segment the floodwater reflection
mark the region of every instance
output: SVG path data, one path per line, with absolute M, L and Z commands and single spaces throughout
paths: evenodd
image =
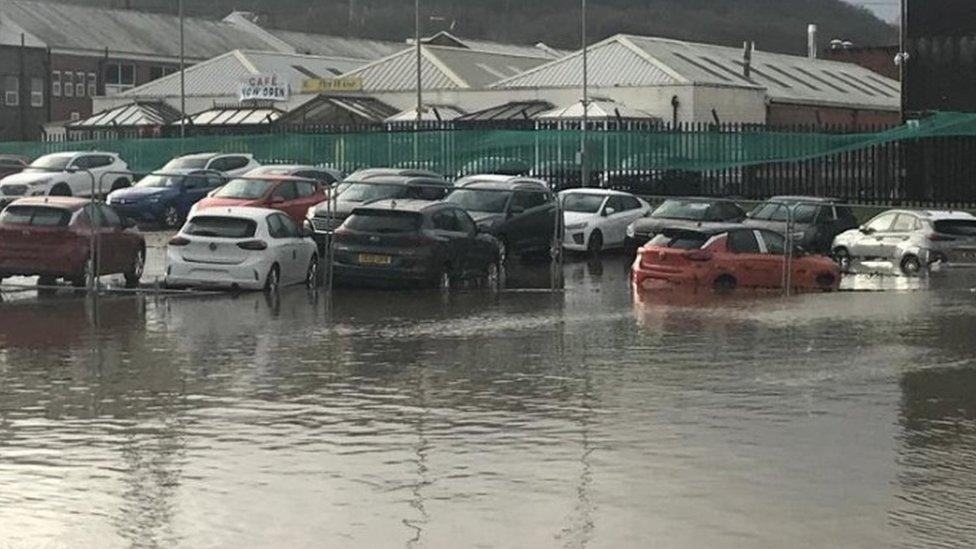
M 21 299 L 0 305 L 0 546 L 345 547 L 603 547 L 972 546 L 976 540 L 972 437 L 976 307 L 971 274 L 935 273 L 916 288 L 793 295 L 631 294 L 625 256 L 610 256 L 599 261 L 569 260 L 563 268 L 564 291 L 545 291 L 551 276 L 547 265 L 514 268 L 515 291 L 337 291 L 332 298 L 292 287 L 273 300 L 257 294 L 185 298 Z

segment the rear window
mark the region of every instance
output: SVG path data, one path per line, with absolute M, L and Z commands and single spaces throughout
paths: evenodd
M 23 225 L 51 227 L 67 226 L 70 220 L 70 213 L 64 209 L 46 207 L 30 206 L 10 206 L 0 213 L 0 223 Z
M 665 247 L 677 249 L 700 249 L 711 238 L 707 235 L 698 233 L 663 233 L 656 236 L 647 244 L 651 246 Z
M 197 216 L 188 221 L 183 230 L 185 235 L 225 238 L 249 238 L 254 236 L 257 226 L 255 221 L 248 219 L 230 217 L 210 216 Z
M 343 226 L 348 229 L 357 231 L 389 234 L 398 233 L 408 233 L 417 231 L 421 224 L 421 217 L 418 213 L 408 212 L 364 211 L 357 211 L 347 219 Z
M 950 235 L 976 237 L 976 220 L 943 220 L 934 222 L 934 228 L 939 233 Z

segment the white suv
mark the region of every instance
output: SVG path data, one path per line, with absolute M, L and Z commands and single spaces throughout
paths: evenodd
M 0 180 L 0 201 L 9 202 L 23 196 L 37 196 L 42 195 L 91 197 L 93 186 L 97 197 L 118 189 L 130 186 L 132 178 L 128 173 L 128 166 L 117 154 L 104 152 L 64 152 L 51 154 L 39 157 L 20 173 L 8 176 Z
M 262 166 L 250 154 L 238 153 L 195 153 L 174 158 L 159 170 L 159 173 L 166 173 L 176 170 L 186 170 L 190 169 L 215 171 L 229 177 L 236 177 L 241 176 L 253 169 Z

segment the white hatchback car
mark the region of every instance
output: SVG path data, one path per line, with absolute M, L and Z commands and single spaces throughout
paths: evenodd
M 584 189 L 567 190 L 560 192 L 558 196 L 563 209 L 564 225 L 563 249 L 574 251 L 585 251 L 592 254 L 598 253 L 602 250 L 623 247 L 625 241 L 627 228 L 634 221 L 649 214 L 652 209 L 648 203 L 632 194 L 604 189 Z
M 50 154 L 39 157 L 21 172 L 6 177 L 0 180 L 0 199 L 8 202 L 24 196 L 38 196 L 42 195 L 88 197 L 92 194 L 93 186 L 97 197 L 131 185 L 132 178 L 128 171 L 128 166 L 117 154 L 106 152 L 64 152 Z
M 277 291 L 280 286 L 304 283 L 311 287 L 318 283 L 319 266 L 316 246 L 308 233 L 298 227 L 290 217 L 280 211 L 254 207 L 231 207 L 227 208 L 214 208 L 192 214 L 178 234 L 170 240 L 167 250 L 166 286 L 171 287 L 197 287 Z
M 186 170 L 191 169 L 217 171 L 229 178 L 243 176 L 248 172 L 262 166 L 255 160 L 251 154 L 241 153 L 213 153 L 195 153 L 173 158 L 157 172 L 166 173 L 175 170 Z

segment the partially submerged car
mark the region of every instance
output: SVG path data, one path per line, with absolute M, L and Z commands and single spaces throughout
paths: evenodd
M 585 251 L 591 254 L 597 254 L 605 249 L 614 249 L 624 246 L 627 229 L 635 220 L 648 214 L 651 208 L 648 203 L 628 193 L 603 189 L 574 189 L 560 192 L 558 196 L 563 214 L 565 231 L 562 248 L 573 251 Z
M 259 178 L 241 178 L 233 179 L 196 204 L 192 211 L 197 212 L 216 207 L 255 207 L 279 210 L 290 216 L 292 220 L 301 225 L 308 210 L 328 198 L 322 185 L 303 179 L 287 176 L 264 176 Z
M 966 212 L 942 211 L 889 210 L 880 214 L 860 227 L 840 234 L 833 240 L 832 255 L 844 269 L 850 268 L 854 262 L 877 260 L 890 262 L 905 274 L 912 275 L 936 262 L 954 265 L 976 266 L 976 217 Z
M 450 203 L 405 199 L 378 200 L 355 209 L 336 232 L 333 267 L 336 280 L 342 283 L 380 285 L 418 284 L 443 287 L 451 287 L 469 280 L 484 280 L 490 285 L 497 285 L 500 277 L 501 259 L 499 244 L 495 238 L 478 230 L 473 220 L 464 210 Z
M 665 228 L 707 229 L 711 227 L 721 227 L 731 223 L 738 223 L 745 219 L 747 213 L 736 203 L 727 199 L 705 198 L 675 198 L 664 201 L 647 216 L 636 220 L 627 227 L 625 248 L 632 252 L 649 241 Z
M 156 173 L 145 176 L 133 186 L 110 193 L 106 201 L 122 215 L 140 223 L 159 224 L 166 228 L 173 229 L 180 227 L 192 207 L 210 193 L 224 184 L 225 180 L 220 172 L 190 169 L 180 169 L 167 173 Z
M 859 226 L 851 207 L 841 204 L 837 199 L 803 196 L 778 196 L 769 199 L 755 208 L 744 222 L 746 226 L 768 229 L 784 233 L 791 224 L 794 242 L 810 252 L 829 253 L 834 239 L 838 234 Z
M 638 250 L 632 269 L 631 280 L 637 290 L 651 290 L 664 287 L 671 288 L 712 289 L 719 291 L 729 291 L 737 288 L 780 289 L 784 288 L 787 259 L 785 235 L 769 230 L 744 227 L 739 225 L 703 229 L 667 228 Z M 839 268 L 828 256 L 807 254 L 798 249 L 790 258 L 790 288 L 802 290 L 837 290 L 841 278 Z
M 17 200 L 0 212 L 0 279 L 13 276 L 38 276 L 41 286 L 52 286 L 60 279 L 66 279 L 79 288 L 86 286 L 93 276 L 123 273 L 127 287 L 137 285 L 143 274 L 147 247 L 142 236 L 110 207 L 81 198 L 55 197 L 34 197 Z M 97 272 L 91 257 L 91 240 L 93 223 L 97 232 Z

